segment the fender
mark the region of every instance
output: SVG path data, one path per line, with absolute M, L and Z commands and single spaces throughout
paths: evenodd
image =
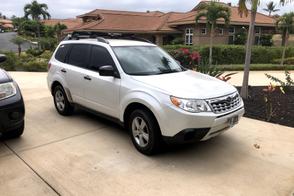
M 160 127 L 161 131 L 165 130 L 165 128 L 161 122 L 164 118 L 164 115 L 161 109 L 160 108 L 162 107 L 160 103 L 156 97 L 150 93 L 145 91 L 139 90 L 133 90 L 132 92 L 127 94 L 126 96 L 122 98 L 120 105 L 120 113 L 119 117 L 121 122 L 125 121 L 124 120 L 124 113 L 126 109 L 130 104 L 134 103 L 138 103 L 142 104 L 152 111 L 152 112 L 156 118 L 157 121 Z
M 54 74 L 52 80 L 50 81 L 52 81 L 49 87 L 51 92 L 52 88 L 52 86 L 54 82 L 56 82 L 60 83 L 65 91 L 66 94 L 69 102 L 72 103 L 73 103 L 73 100 L 69 89 L 65 79 L 63 77 L 59 72 L 56 72 L 56 74 Z

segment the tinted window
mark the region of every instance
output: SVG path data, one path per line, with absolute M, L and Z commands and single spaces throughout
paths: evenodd
M 66 45 L 61 45 L 58 49 L 55 55 L 55 57 L 58 61 L 63 62 L 65 62 L 65 59 L 67 54 L 70 47 L 67 43 Z
M 85 44 L 73 44 L 68 58 L 68 64 L 74 65 L 80 67 L 87 67 L 89 62 L 89 56 L 90 46 Z
M 92 46 L 91 58 L 90 65 L 90 69 L 97 70 L 97 68 L 102 67 L 100 66 L 110 65 L 114 66 L 114 62 L 111 56 L 107 50 L 108 49 L 98 46 Z

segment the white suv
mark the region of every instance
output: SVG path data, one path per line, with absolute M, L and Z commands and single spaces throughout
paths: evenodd
M 212 77 L 183 68 L 179 63 L 163 50 L 154 44 L 141 41 L 97 38 L 93 39 L 67 40 L 60 43 L 49 62 L 48 81 L 49 88 L 54 98 L 54 103 L 57 110 L 61 115 L 71 115 L 75 106 L 80 106 L 122 124 L 129 130 L 134 146 L 142 153 L 149 155 L 158 151 L 162 142 L 178 141 L 185 142 L 206 140 L 222 133 L 237 123 L 244 113 L 244 107 L 243 102 L 235 88 L 229 84 Z

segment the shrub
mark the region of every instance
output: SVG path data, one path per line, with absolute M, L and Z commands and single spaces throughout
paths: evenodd
M 263 46 L 272 46 L 273 44 L 273 39 L 272 41 L 273 35 L 269 34 L 265 35 L 261 35 L 260 40 L 260 44 Z
M 284 59 L 284 64 L 290 65 L 294 65 L 294 57 L 291 57 Z M 279 64 L 281 61 L 281 59 L 275 59 L 274 62 L 275 63 Z
M 245 57 L 245 45 L 217 45 L 213 47 L 213 64 L 243 64 Z M 263 64 L 274 63 L 275 59 L 281 58 L 282 52 L 283 47 L 272 47 L 258 46 L 254 46 L 252 50 L 252 63 L 257 64 Z M 202 59 L 208 59 L 209 46 L 196 46 L 174 45 L 167 45 L 163 47 L 169 52 L 169 53 L 173 55 L 175 51 L 181 48 L 188 48 L 191 52 L 195 51 L 199 52 Z M 294 57 L 294 47 L 288 47 L 286 51 L 286 57 Z
M 44 51 L 37 48 L 30 48 L 26 50 L 27 55 L 28 54 L 36 57 L 41 55 Z
M 39 41 L 40 45 L 43 50 L 54 50 L 56 46 L 57 42 L 55 38 L 41 38 Z
M 200 54 L 197 52 L 196 51 L 192 52 L 187 48 L 180 48 L 182 49 L 175 50 L 172 54 L 176 60 L 180 62 L 182 66 L 183 66 L 190 69 L 195 69 L 197 64 L 199 63 L 200 59 Z
M 287 70 L 289 69 L 285 69 L 285 73 L 284 71 L 285 77 L 285 81 L 283 81 L 276 77 L 268 74 L 267 73 L 265 74 L 267 78 L 274 82 L 279 84 L 281 86 L 287 91 L 289 91 L 294 85 L 294 81 L 291 77 L 291 73 Z
M 239 45 L 245 45 L 247 40 L 247 33 L 246 29 L 242 29 L 240 32 L 236 33 L 235 37 L 234 44 Z
M 30 71 L 39 72 L 46 71 L 47 69 L 48 62 L 44 59 L 36 58 L 32 60 L 23 64 L 22 66 L 22 70 L 25 71 Z
M 11 52 L 3 52 L 3 54 L 5 54 L 7 58 L 8 59 L 4 62 L 0 64 L 0 68 L 5 69 L 3 70 L 14 71 L 16 70 L 15 68 L 17 67 L 15 67 L 17 63 L 17 55 L 15 53 Z
M 184 41 L 183 37 L 177 37 L 171 41 L 172 46 L 173 45 L 182 44 L 184 43 Z

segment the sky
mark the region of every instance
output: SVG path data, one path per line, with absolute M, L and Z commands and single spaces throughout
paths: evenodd
M 157 10 L 165 12 L 172 11 L 176 11 L 185 12 L 191 10 L 200 0 L 38 0 L 39 3 L 46 3 L 49 8 L 49 12 L 52 18 L 73 18 L 78 15 L 83 14 L 90 11 L 94 9 L 113 9 L 117 10 L 140 11 L 145 11 L 149 10 L 152 11 Z M 24 15 L 23 10 L 24 5 L 31 2 L 31 0 L 0 0 L 0 13 L 9 17 L 15 15 L 19 17 Z M 294 10 L 294 2 L 285 6 L 279 6 L 279 0 L 272 0 L 277 3 L 278 7 L 281 10 L 276 14 L 282 14 L 289 11 Z M 266 0 L 261 0 L 261 3 L 259 11 L 265 13 L 261 8 L 265 8 L 265 6 L 268 1 Z M 227 3 L 230 2 L 234 5 L 237 5 L 238 0 L 220 0 Z

